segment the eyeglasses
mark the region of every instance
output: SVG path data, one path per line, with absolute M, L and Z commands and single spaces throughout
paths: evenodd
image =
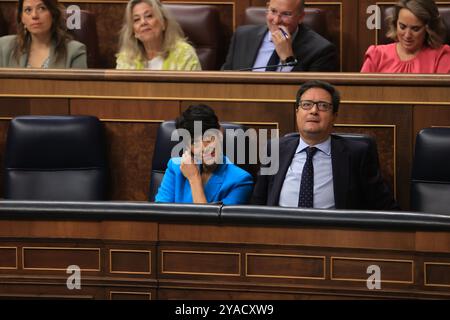
M 323 101 L 302 100 L 301 100 L 299 103 L 299 107 L 300 107 L 305 110 L 311 110 L 316 104 L 319 111 L 327 111 L 331 110 L 333 106 L 331 103 Z
M 285 21 L 290 19 L 296 15 L 292 12 L 278 12 L 276 9 L 272 8 L 268 8 L 266 12 L 271 15 L 274 16 L 278 16 L 280 19 L 285 20 Z

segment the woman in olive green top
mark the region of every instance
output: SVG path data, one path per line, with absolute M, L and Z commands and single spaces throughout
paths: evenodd
M 0 38 L 0 67 L 51 68 L 87 68 L 86 49 L 84 44 L 70 39 L 66 31 L 66 27 L 63 12 L 64 8 L 55 0 L 19 0 L 17 14 L 17 34 L 5 36 Z

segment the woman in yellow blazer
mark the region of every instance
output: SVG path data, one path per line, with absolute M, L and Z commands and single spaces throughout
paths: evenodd
M 124 23 L 120 35 L 120 49 L 117 55 L 116 65 L 116 69 L 161 70 L 190 71 L 201 70 L 201 66 L 195 50 L 185 39 L 182 29 L 176 21 L 162 5 L 159 0 L 130 0 L 127 5 L 124 18 Z
M 5 36 L 0 38 L 0 67 L 48 68 L 87 68 L 87 61 L 86 48 L 84 44 L 70 39 L 66 31 L 65 21 L 63 12 L 64 8 L 55 0 L 19 0 L 17 14 L 17 34 Z

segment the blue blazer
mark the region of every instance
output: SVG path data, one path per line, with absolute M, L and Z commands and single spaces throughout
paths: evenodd
M 213 173 L 204 187 L 204 192 L 208 203 L 213 202 L 222 202 L 226 205 L 241 204 L 246 204 L 251 196 L 253 185 L 253 177 L 246 171 L 233 164 L 227 157 L 224 157 L 224 163 L 220 165 Z M 156 202 L 189 203 L 193 203 L 192 193 L 189 182 L 184 176 L 180 169 L 180 164 L 181 158 L 174 158 L 169 160 L 167 168 L 155 199 Z

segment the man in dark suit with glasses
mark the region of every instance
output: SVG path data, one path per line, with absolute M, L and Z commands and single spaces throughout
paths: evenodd
M 328 72 L 337 71 L 337 58 L 335 46 L 317 33 L 306 26 L 302 23 L 305 15 L 304 8 L 304 0 L 269 0 L 266 16 L 266 25 L 248 25 L 239 27 L 232 38 L 226 61 L 222 67 L 223 70 L 279 71 L 286 72 L 296 71 L 301 72 L 305 71 Z
M 287 135 L 279 140 L 279 150 L 272 150 L 271 155 L 273 161 L 279 160 L 277 173 L 270 175 L 258 175 L 252 198 L 252 204 L 276 206 L 339 209 L 394 210 L 399 208 L 380 173 L 376 146 L 368 141 L 357 141 L 331 134 L 338 112 L 340 100 L 339 92 L 331 85 L 322 81 L 309 81 L 301 86 L 297 93 L 296 101 L 297 105 L 296 118 L 299 135 Z

